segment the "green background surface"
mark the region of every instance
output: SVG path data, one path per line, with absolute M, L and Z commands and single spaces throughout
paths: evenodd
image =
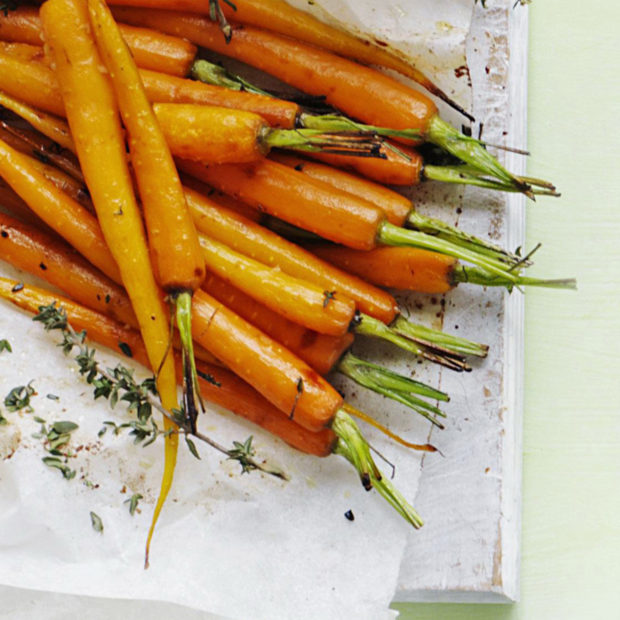
M 543 245 L 531 274 L 556 277 L 577 276 L 579 288 L 577 294 L 529 289 L 526 295 L 526 330 L 521 601 L 514 605 L 405 604 L 396 606 L 401 612 L 401 620 L 438 619 L 556 620 L 620 618 L 620 133 L 620 3 L 610 0 L 533 0 L 530 10 L 529 88 L 529 174 L 554 180 L 563 194 L 559 200 L 542 199 L 528 208 L 528 246 L 539 240 Z

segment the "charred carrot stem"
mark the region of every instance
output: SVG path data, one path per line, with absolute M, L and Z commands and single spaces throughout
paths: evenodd
M 504 287 L 511 291 L 514 287 L 518 288 L 522 286 L 532 286 L 559 289 L 568 289 L 575 290 L 577 287 L 576 280 L 572 278 L 562 279 L 542 279 L 523 276 L 519 276 L 513 281 L 508 281 L 504 278 L 500 276 L 495 276 L 484 270 L 473 267 L 460 265 L 453 271 L 452 278 L 455 283 L 471 283 L 483 286 L 491 286 Z

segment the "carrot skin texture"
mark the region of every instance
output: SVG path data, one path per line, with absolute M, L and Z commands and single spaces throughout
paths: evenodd
M 130 303 L 123 289 L 95 270 L 77 251 L 50 235 L 23 224 L 3 213 L 0 213 L 0 258 L 18 268 L 34 274 L 38 274 L 52 284 L 68 292 L 80 303 L 123 323 L 137 327 L 137 320 Z M 67 269 L 67 264 L 71 264 L 71 269 Z
M 152 10 L 147 12 L 131 8 L 117 8 L 115 13 L 122 22 L 148 27 L 186 38 L 196 44 L 254 66 L 309 94 L 325 96 L 327 102 L 348 115 L 369 124 L 400 129 L 414 129 L 427 132 L 431 119 L 438 113 L 435 104 L 426 96 L 377 71 L 326 51 L 274 33 L 249 26 L 234 26 L 231 42 L 226 43 L 218 26 L 207 18 L 194 14 Z M 358 96 L 363 91 L 364 97 Z
M 183 160 L 176 162 L 180 169 L 219 189 L 257 208 L 332 241 L 363 250 L 375 248 L 377 232 L 385 217 L 382 211 L 370 203 L 310 178 L 295 170 L 271 160 L 241 165 L 210 165 L 204 166 Z M 321 212 L 316 212 L 320 205 Z
M 0 175 L 43 221 L 55 230 L 82 253 L 88 251 L 94 264 L 113 279 L 118 279 L 120 275 L 117 264 L 110 253 L 95 217 L 86 211 L 43 175 L 29 157 L 16 151 L 0 140 Z
M 194 293 L 192 325 L 194 339 L 212 353 L 236 374 L 257 389 L 285 415 L 310 431 L 318 432 L 330 424 L 343 401 L 342 397 L 314 370 L 279 344 L 239 317 L 206 293 L 200 290 Z
M 0 52 L 0 90 L 35 107 L 58 116 L 65 116 L 65 109 L 63 99 L 54 72 L 43 63 L 36 61 L 26 61 Z
M 201 391 L 206 399 L 258 425 L 300 451 L 319 457 L 327 457 L 333 452 L 337 439 L 332 430 L 325 429 L 319 433 L 308 432 L 295 422 L 283 417 L 279 411 L 250 386 L 231 372 L 220 367 L 198 362 L 198 368 L 202 373 L 210 375 L 219 384 L 218 386 L 200 377 Z M 27 311 L 37 314 L 39 306 L 55 302 L 66 310 L 69 322 L 76 331 L 86 330 L 90 339 L 111 349 L 119 354 L 126 355 L 118 344 L 125 343 L 130 347 L 133 359 L 148 366 L 148 356 L 139 332 L 123 326 L 117 322 L 58 295 L 30 286 L 25 286 L 19 291 L 13 291 L 16 281 L 0 278 L 0 296 Z
M 134 172 L 137 180 L 148 232 L 149 244 L 155 262 L 160 283 L 164 290 L 172 293 L 183 290 L 193 291 L 199 287 L 204 278 L 204 261 L 193 221 L 188 211 L 182 187 L 168 146 L 143 88 L 137 68 L 107 7 L 98 0 L 87 0 L 98 47 L 110 74 L 126 130 Z
M 336 188 L 364 199 L 379 207 L 384 211 L 389 222 L 400 227 L 404 226 L 413 207 L 410 200 L 390 189 L 349 173 L 339 170 L 327 165 L 306 160 L 290 155 L 275 153 L 270 158 L 280 163 L 294 168 L 310 177 L 328 184 Z
M 269 149 L 261 141 L 263 133 L 270 128 L 261 117 L 250 112 L 193 104 L 166 104 L 156 103 L 152 107 L 172 153 L 177 157 L 204 163 L 245 163 L 262 159 Z
M 378 286 L 429 293 L 441 294 L 450 291 L 454 286 L 452 275 L 458 261 L 452 257 L 416 248 L 406 247 L 380 247 L 368 252 L 361 252 L 341 247 L 322 245 L 308 246 L 313 253 L 321 258 L 357 275 Z
M 359 310 L 386 323 L 391 323 L 398 314 L 398 305 L 391 295 L 319 259 L 312 254 L 272 232 L 234 212 L 221 206 L 195 191 L 186 188 L 186 199 L 198 230 L 203 231 L 241 253 L 272 267 L 278 267 L 288 274 L 313 282 L 329 291 L 333 290 L 355 301 Z
M 255 299 L 293 322 L 326 335 L 341 336 L 347 333 L 355 316 L 356 309 L 354 301 L 337 294 L 332 294 L 317 286 L 304 280 L 289 275 L 276 268 L 272 268 L 231 249 L 226 245 L 203 235 L 201 241 L 206 263 L 209 270 Z
M 36 61 L 46 63 L 46 59 L 43 48 L 39 45 L 32 45 L 28 43 L 16 42 L 9 42 L 0 40 L 0 53 L 27 61 Z
M 338 337 L 324 335 L 303 327 L 285 318 L 215 275 L 208 273 L 202 288 L 209 294 L 250 323 L 280 343 L 308 364 L 323 376 L 330 372 L 339 359 L 352 344 L 355 337 L 350 332 Z
M 19 6 L 17 9 L 9 11 L 5 14 L 0 14 L 0 39 L 4 41 L 27 43 L 31 45 L 41 46 L 43 42 L 42 40 L 41 25 L 39 15 L 39 8 L 34 6 Z

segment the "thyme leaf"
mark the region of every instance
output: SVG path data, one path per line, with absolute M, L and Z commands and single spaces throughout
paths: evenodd
M 12 348 L 8 340 L 7 339 L 4 339 L 0 340 L 0 353 L 4 351 L 6 351 L 10 353 L 12 353 Z
M 9 412 L 14 412 L 26 408 L 30 411 L 32 411 L 32 407 L 30 405 L 30 399 L 32 395 L 36 394 L 35 390 L 32 386 L 32 380 L 26 385 L 17 386 L 10 390 L 10 391 L 4 399 L 4 404 Z

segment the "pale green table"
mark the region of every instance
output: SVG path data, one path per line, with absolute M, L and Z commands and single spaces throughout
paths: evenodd
M 620 4 L 612 0 L 534 0 L 530 8 L 529 144 L 532 155 L 529 164 L 530 175 L 553 179 L 564 194 L 560 200 L 540 200 L 528 209 L 528 241 L 543 241 L 533 274 L 577 277 L 580 290 L 575 294 L 559 294 L 553 291 L 528 290 L 526 297 L 526 378 L 524 437 L 523 520 L 521 603 L 511 606 L 399 604 L 402 619 L 475 620 L 590 620 L 620 618 L 620 115 Z

